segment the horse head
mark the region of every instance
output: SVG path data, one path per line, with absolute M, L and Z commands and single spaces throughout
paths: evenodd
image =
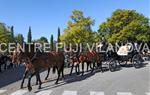
M 26 53 L 26 51 L 22 51 L 22 47 L 21 46 L 17 46 L 13 53 L 12 58 L 12 63 L 16 64 L 20 64 L 25 62 L 25 64 L 28 60 L 28 57 Z

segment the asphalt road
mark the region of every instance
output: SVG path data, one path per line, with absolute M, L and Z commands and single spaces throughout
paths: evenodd
M 27 87 L 26 89 L 27 82 L 25 82 L 24 89 L 20 90 L 20 85 L 23 72 L 23 68 L 21 67 L 14 69 L 9 70 L 2 73 L 0 73 L 0 95 L 150 95 L 150 62 L 147 61 L 148 64 L 141 68 L 137 69 L 133 67 L 123 67 L 118 71 L 113 72 L 107 71 L 103 73 L 99 72 L 98 70 L 91 74 L 90 72 L 85 72 L 87 73 L 83 76 L 78 76 L 74 74 L 71 76 L 68 75 L 70 71 L 70 69 L 65 69 L 65 79 L 64 79 L 58 82 L 60 83 L 56 85 L 54 83 L 56 79 L 56 75 L 55 75 L 51 73 L 47 82 L 43 82 L 42 87 L 39 91 L 38 86 L 35 85 L 35 77 L 32 79 L 33 89 L 31 92 L 28 92 Z M 41 77 L 43 81 L 47 73 L 47 71 L 45 71 L 41 73 Z

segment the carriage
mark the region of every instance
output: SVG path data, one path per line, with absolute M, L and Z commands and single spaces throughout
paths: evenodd
M 143 59 L 142 58 L 142 54 L 136 50 L 134 49 L 131 50 L 129 45 L 125 45 L 125 46 L 120 47 L 118 51 L 116 52 L 112 52 L 112 51 L 109 53 L 108 54 L 110 58 L 109 65 L 110 72 L 111 71 L 115 71 L 119 64 L 119 66 L 122 65 L 120 66 L 124 65 L 127 66 L 128 64 L 127 63 L 129 62 L 131 66 L 136 67 L 134 68 L 138 68 L 142 66 Z

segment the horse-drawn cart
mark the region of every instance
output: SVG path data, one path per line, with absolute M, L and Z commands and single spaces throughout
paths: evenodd
M 141 54 L 135 50 L 134 49 L 130 51 L 128 47 L 129 46 L 123 46 L 117 51 L 119 52 L 112 52 L 110 53 L 111 55 L 110 54 L 111 58 L 110 63 L 109 62 L 109 67 L 110 71 L 115 71 L 119 63 L 119 65 L 127 65 L 128 61 L 133 66 L 136 68 L 138 68 L 142 66 L 143 59 L 142 58 Z M 128 48 L 126 50 L 122 48 Z

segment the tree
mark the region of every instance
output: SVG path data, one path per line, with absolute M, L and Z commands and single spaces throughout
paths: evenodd
M 51 46 L 50 45 L 52 52 L 54 49 L 54 42 L 53 35 L 52 34 L 50 40 L 50 44 Z
M 7 43 L 11 42 L 12 38 L 11 37 L 11 32 L 9 28 L 7 27 L 5 23 L 0 23 L 0 43 Z
M 12 41 L 13 43 L 15 38 L 14 37 L 14 26 L 11 26 L 11 35 Z
M 62 39 L 60 40 L 66 43 L 86 43 L 93 42 L 94 40 L 94 35 L 93 37 L 94 33 L 92 31 L 91 26 L 94 25 L 94 20 L 93 20 L 89 17 L 85 17 L 82 11 L 78 10 L 74 10 L 72 13 L 71 17 L 70 15 L 71 21 L 68 21 L 68 25 L 66 29 L 65 27 L 64 33 L 60 38 Z
M 57 42 L 60 42 L 60 28 L 58 28 L 58 35 Z
M 23 45 L 24 41 L 24 38 L 22 34 L 18 34 L 15 38 L 16 42 L 22 45 Z
M 149 22 L 148 18 L 147 18 L 142 14 L 139 13 L 134 10 L 123 10 L 119 9 L 115 11 L 114 11 L 111 17 L 107 19 L 107 21 L 102 23 L 99 27 L 99 31 L 98 31 L 100 35 L 104 35 L 107 40 L 108 38 L 108 42 L 112 43 L 119 42 L 133 41 L 137 41 L 148 42 L 149 38 L 149 37 L 148 33 L 149 34 L 148 30 L 149 26 Z
M 33 41 L 33 42 L 40 43 L 45 44 L 43 43 L 48 43 L 48 41 L 46 37 L 41 37 L 41 38 Z
M 31 43 L 32 42 L 32 38 L 31 27 L 29 27 L 28 35 L 27 40 L 28 43 Z

